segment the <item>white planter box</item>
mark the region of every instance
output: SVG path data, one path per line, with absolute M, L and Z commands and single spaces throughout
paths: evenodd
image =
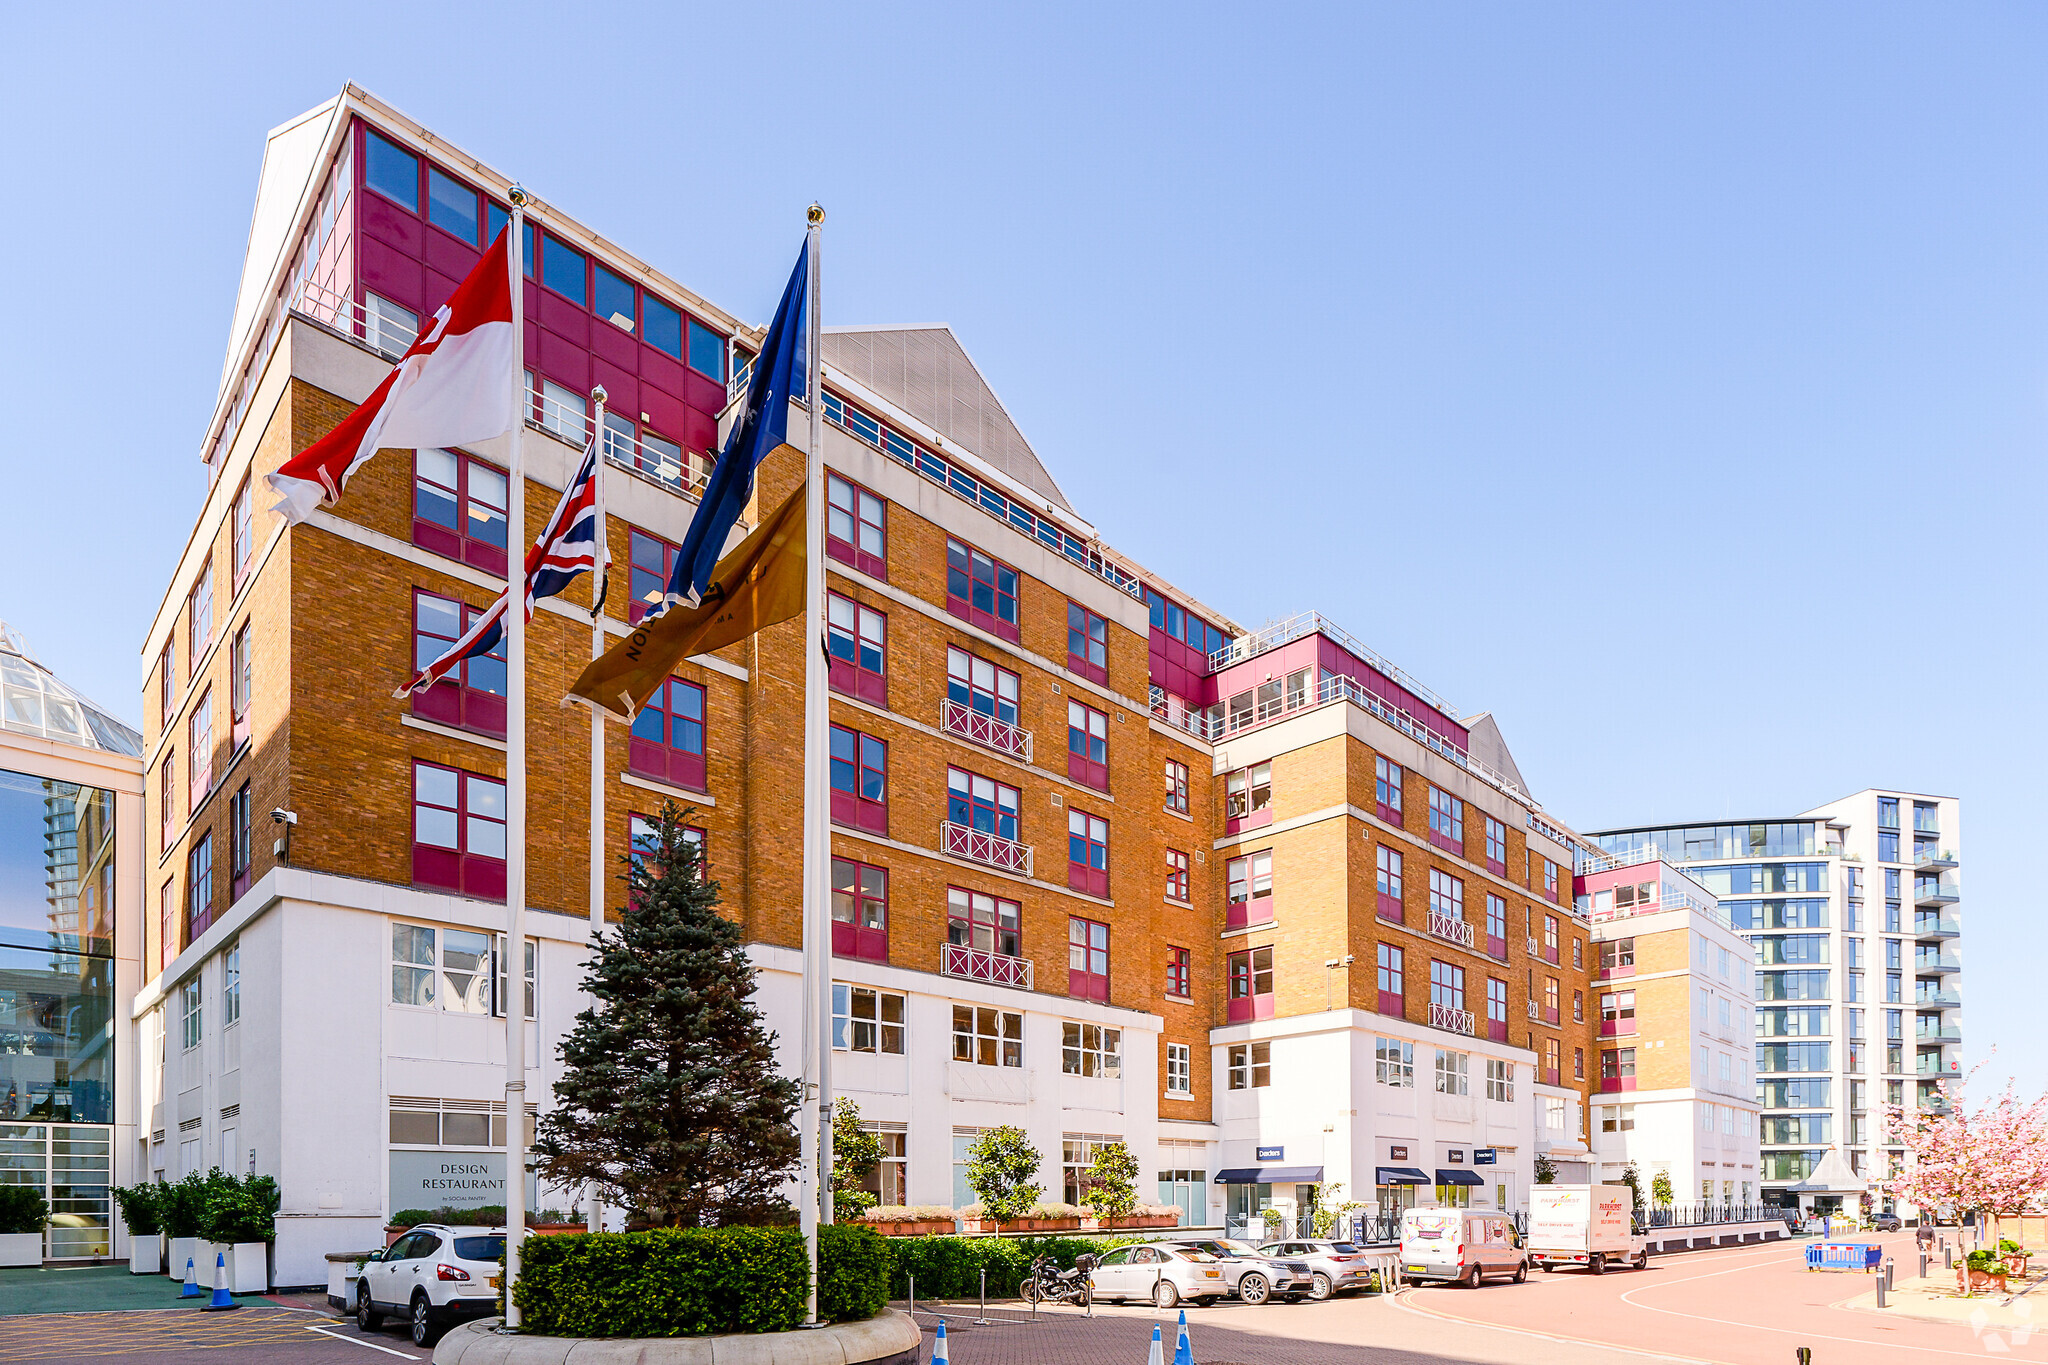
M 0 1234 L 0 1267 L 40 1267 L 43 1260 L 43 1235 L 40 1231 L 28 1233 Z
M 238 1294 L 254 1294 L 267 1292 L 270 1286 L 268 1273 L 269 1243 L 265 1242 L 233 1244 L 229 1260 L 230 1277 L 229 1284 L 231 1292 Z
M 163 1239 L 161 1234 L 142 1235 L 130 1233 L 131 1246 L 130 1267 L 131 1275 L 159 1274 L 163 1268 Z
M 211 1290 L 215 1282 L 218 1257 L 228 1251 L 227 1247 L 200 1239 L 194 1239 L 193 1266 L 194 1280 L 202 1289 Z
M 167 1270 L 171 1278 L 181 1283 L 187 1280 L 187 1261 L 196 1257 L 197 1239 L 190 1237 L 171 1237 L 169 1241 L 170 1250 Z M 195 1264 L 194 1269 L 195 1278 L 197 1273 Z

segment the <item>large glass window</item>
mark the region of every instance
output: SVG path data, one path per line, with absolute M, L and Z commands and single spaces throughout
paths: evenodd
M 415 452 L 413 543 L 422 548 L 453 558 L 502 577 L 507 571 L 507 515 L 509 484 L 506 473 L 473 457 L 446 449 L 423 447 Z
M 1022 1068 L 1022 1013 L 984 1007 L 955 1004 L 953 1008 L 953 1060 L 977 1065 Z
M 1066 1021 L 1063 1025 L 1063 1046 L 1062 1069 L 1065 1074 L 1114 1078 L 1121 1077 L 1121 1029 Z
M 460 662 L 437 683 L 411 697 L 412 713 L 421 718 L 497 736 L 506 734 L 507 663 L 503 638 L 491 652 Z M 416 588 L 414 595 L 414 667 L 417 672 L 448 652 L 484 613 L 483 609 Z
M 833 724 L 830 728 L 829 764 L 831 819 L 837 823 L 886 835 L 888 828 L 887 776 L 887 744 L 879 738 Z
M 658 688 L 635 717 L 629 743 L 629 769 L 690 790 L 703 791 L 706 786 L 705 727 L 705 689 L 698 684 L 672 678 L 664 688 Z
M 375 131 L 366 129 L 364 141 L 364 184 L 412 213 L 418 213 L 420 188 L 420 163 L 417 157 Z
M 905 1050 L 905 996 L 896 993 L 836 983 L 833 987 L 833 1046 L 835 1050 L 902 1055 Z
M 103 790 L 0 770 L 0 903 L 0 944 L 107 955 L 113 948 L 116 875 L 112 794 Z
M 1019 577 L 1015 569 L 972 547 L 950 538 L 947 543 L 948 565 L 948 608 L 953 614 L 1012 642 L 1019 638 L 1018 596 Z
M 414 809 L 413 878 L 415 883 L 488 899 L 499 899 L 505 895 L 506 817 L 505 785 L 502 780 L 422 762 L 414 762 Z
M 886 708 L 887 702 L 886 677 L 886 615 L 835 592 L 827 594 L 828 683 L 833 689 Z
M 885 502 L 877 495 L 834 474 L 827 474 L 828 498 L 826 547 L 828 556 L 853 566 L 876 577 L 886 577 L 886 535 Z

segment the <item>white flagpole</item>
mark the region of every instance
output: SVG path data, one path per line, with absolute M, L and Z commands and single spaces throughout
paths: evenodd
M 594 952 L 596 935 L 605 925 L 604 886 L 606 811 L 604 776 L 604 720 L 597 708 L 591 707 L 589 911 Z M 594 404 L 594 436 L 600 447 L 593 462 L 592 484 L 595 515 L 592 580 L 592 660 L 604 654 L 605 638 L 601 600 L 608 571 L 603 477 L 605 429 L 604 422 L 608 393 L 601 384 L 592 389 Z M 591 1233 L 601 1230 L 601 1212 L 596 1181 L 586 1183 L 586 1227 Z
M 519 1328 L 522 1316 L 513 1293 L 520 1271 L 522 1241 L 525 1231 L 525 1166 L 524 913 L 526 892 L 525 607 L 526 542 L 522 443 L 527 404 L 523 362 L 523 229 L 529 194 L 516 184 L 510 191 L 511 214 L 507 229 L 515 351 L 511 398 L 513 413 L 508 460 L 508 591 L 506 621 L 508 663 L 506 892 L 507 896 L 507 933 L 502 965 L 506 984 L 506 1221 L 505 1326 Z
M 814 203 L 807 212 L 806 355 L 806 405 L 810 421 L 807 454 L 806 606 L 801 646 L 805 653 L 804 834 L 802 909 L 804 1056 L 805 1086 L 800 1132 L 802 1155 L 799 1216 L 810 1262 L 811 1289 L 807 1303 L 806 1323 L 817 1322 L 818 1223 L 830 1215 L 830 1094 L 831 1022 L 828 749 L 829 743 L 825 669 L 818 639 L 824 622 L 824 498 L 822 458 L 819 256 L 824 210 Z

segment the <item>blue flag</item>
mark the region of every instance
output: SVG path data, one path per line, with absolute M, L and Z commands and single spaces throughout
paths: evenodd
M 700 605 L 728 536 L 750 496 L 756 467 L 762 459 L 785 443 L 789 398 L 803 392 L 807 376 L 808 245 L 807 241 L 778 305 L 759 356 L 754 361 L 742 414 L 735 422 L 681 546 L 660 610 L 679 605 L 690 609 Z

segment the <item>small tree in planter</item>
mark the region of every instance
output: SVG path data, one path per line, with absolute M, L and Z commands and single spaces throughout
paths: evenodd
M 865 1188 L 865 1181 L 879 1165 L 884 1154 L 877 1135 L 861 1127 L 857 1105 L 840 1099 L 833 1106 L 834 1164 L 832 1184 L 834 1221 L 845 1223 L 861 1219 L 876 1205 L 877 1197 Z
M 196 1281 L 203 1281 L 210 1277 L 211 1267 L 198 1266 L 200 1227 L 203 1208 L 209 1192 L 208 1177 L 192 1171 L 177 1181 L 160 1186 L 159 1195 L 163 1229 L 170 1239 L 170 1259 L 169 1272 L 175 1279 L 186 1279 L 189 1261 L 191 1276 Z
M 1097 1147 L 1083 1182 L 1083 1199 L 1100 1220 L 1110 1221 L 1128 1218 L 1138 1203 L 1135 1181 L 1140 1169 L 1136 1160 L 1124 1142 L 1113 1142 Z
M 162 1186 L 147 1182 L 127 1187 L 117 1187 L 112 1192 L 131 1239 L 131 1274 L 156 1274 L 163 1269 L 162 1224 Z
M 1312 1225 L 1318 1238 L 1327 1239 L 1337 1236 L 1340 1228 L 1346 1228 L 1351 1214 L 1368 1206 L 1354 1200 L 1342 1199 L 1343 1182 L 1327 1182 L 1313 1187 Z
M 43 1258 L 43 1233 L 48 1221 L 49 1211 L 47 1202 L 40 1188 L 28 1185 L 0 1184 L 0 1266 L 40 1266 Z
M 1035 1208 L 1043 1188 L 1033 1180 L 1039 1168 L 1040 1155 L 1022 1130 L 1012 1125 L 1001 1125 L 982 1134 L 968 1148 L 966 1182 L 979 1198 L 984 1218 L 997 1226 L 1017 1220 Z
M 278 1186 L 272 1177 L 254 1174 L 239 1178 L 224 1175 L 212 1184 L 200 1214 L 200 1235 L 207 1241 L 227 1249 L 232 1291 L 236 1293 L 260 1293 L 268 1290 L 268 1244 L 275 1240 L 275 1216 L 280 1202 Z
M 1556 1163 L 1545 1154 L 1537 1154 L 1534 1163 L 1534 1183 L 1543 1184 L 1555 1183 L 1557 1174 Z
M 1656 1207 L 1668 1209 L 1674 1201 L 1674 1188 L 1669 1172 L 1661 1170 L 1654 1174 L 1651 1184 L 1651 1197 Z
M 625 859 L 628 894 L 618 927 L 600 932 L 583 988 L 596 998 L 560 1045 L 565 1072 L 554 1088 L 558 1105 L 542 1117 L 534 1149 L 538 1170 L 557 1187 L 576 1188 L 594 1181 L 606 1202 L 622 1206 L 638 1221 L 677 1227 L 762 1223 L 791 1212 L 778 1193 L 800 1153 L 794 1118 L 800 1102 L 800 1085 L 776 1072 L 773 1035 L 751 999 L 756 975 L 738 924 L 720 913 L 718 884 L 702 878 L 699 851 L 681 823 L 687 814 L 666 801 L 648 836 Z
M 1645 1204 L 1638 1165 L 1633 1161 L 1629 1161 L 1624 1168 L 1621 1182 L 1629 1188 L 1631 1195 L 1633 1216 L 1640 1221 L 1644 1212 Z

